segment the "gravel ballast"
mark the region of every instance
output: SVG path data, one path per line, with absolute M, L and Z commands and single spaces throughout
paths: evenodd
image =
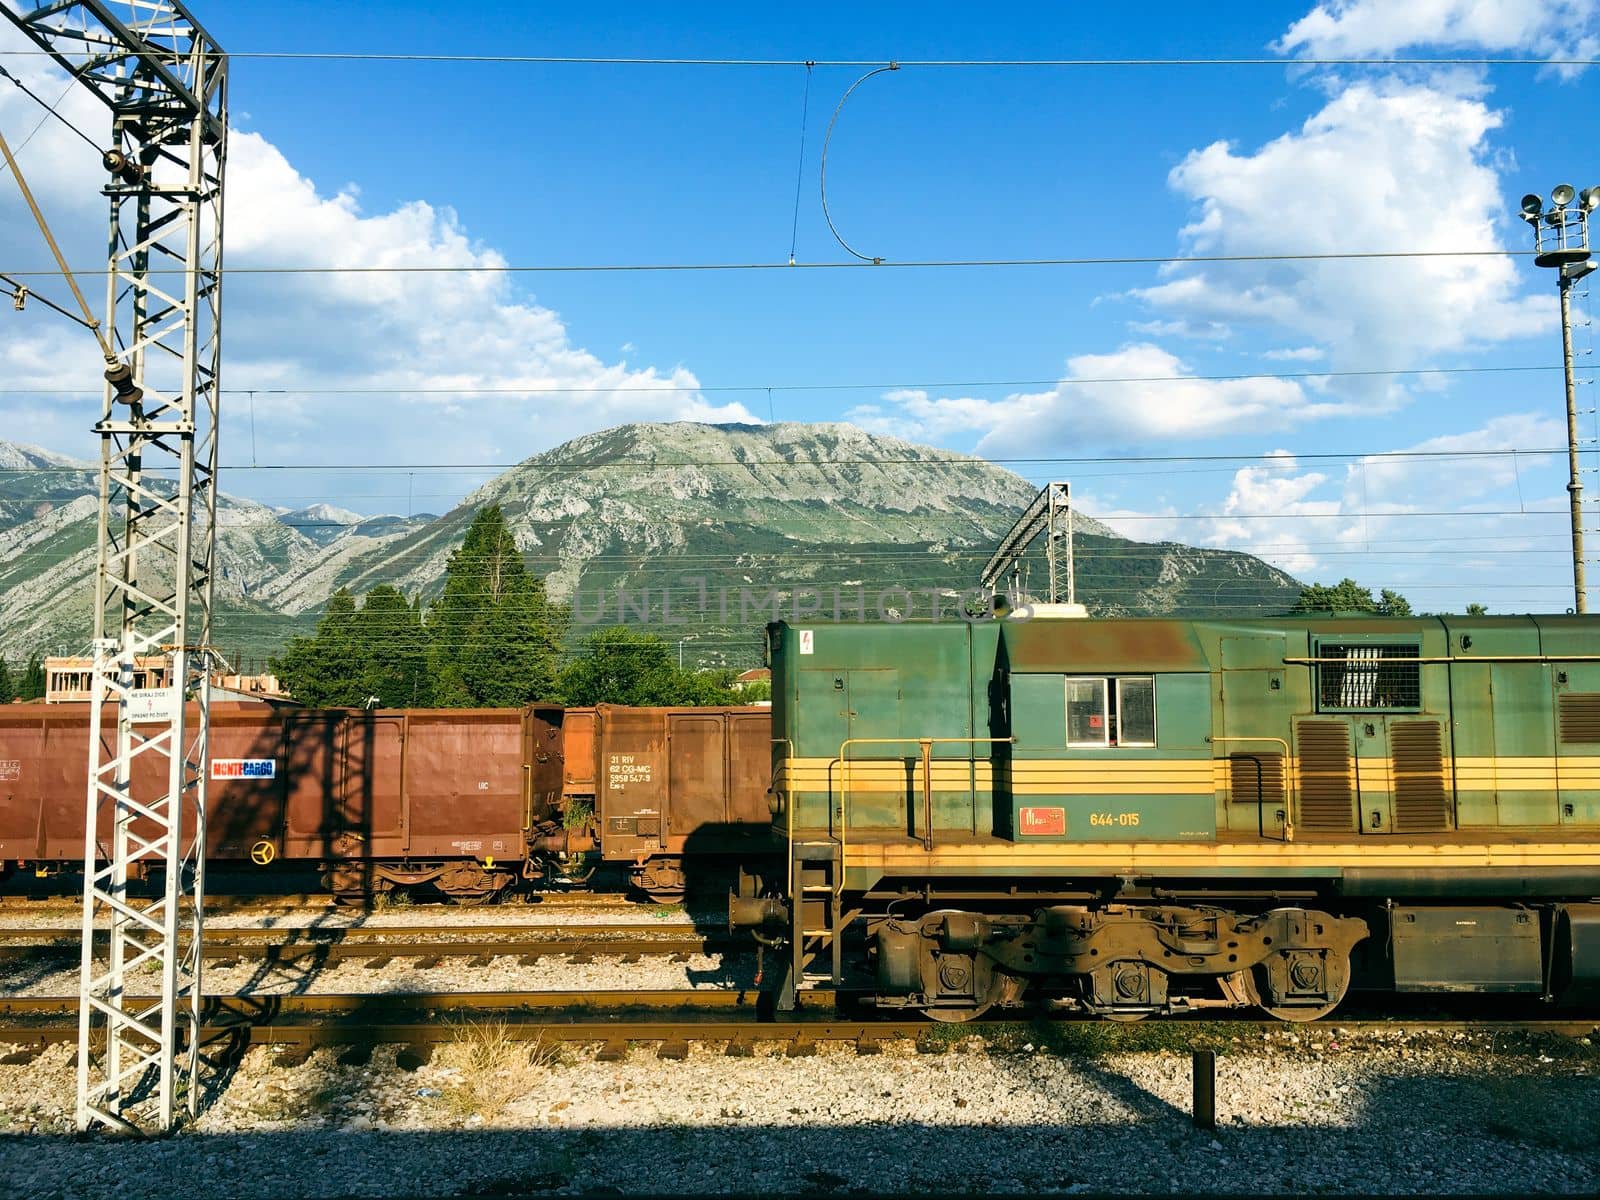
M 894 1042 L 875 1056 L 824 1044 L 814 1057 L 789 1058 L 776 1046 L 757 1046 L 753 1057 L 728 1057 L 717 1045 L 693 1047 L 681 1062 L 635 1048 L 623 1062 L 601 1062 L 590 1049 L 505 1043 L 480 1026 L 409 1072 L 383 1047 L 362 1065 L 342 1065 L 330 1049 L 289 1067 L 264 1048 L 250 1052 L 189 1131 L 145 1143 L 70 1136 L 73 1048 L 56 1046 L 30 1064 L 0 1065 L 0 1168 L 16 1195 L 303 1197 L 736 1191 L 1151 1192 L 1593 1192 L 1600 1177 L 1600 1055 L 1591 1041 L 1460 1034 L 1349 1036 L 1333 1028 L 1223 1038 L 1217 1064 L 1217 1130 L 1197 1130 L 1189 1118 L 1190 1061 L 1182 1046 L 1157 1050 L 1106 1049 L 1030 1044 L 1020 1032 L 936 1047 Z

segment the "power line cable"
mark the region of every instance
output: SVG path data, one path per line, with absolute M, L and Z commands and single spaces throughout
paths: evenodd
M 797 270 L 1014 268 L 1191 265 L 1201 264 L 1434 259 L 1441 258 L 1531 258 L 1536 251 L 1495 248 L 1462 250 L 1374 251 L 1280 254 L 1095 256 L 1026 258 L 875 260 L 798 262 L 768 261 L 677 263 L 492 264 L 239 267 L 219 267 L 221 274 L 248 276 L 367 275 L 654 273 L 742 272 Z M 42 269 L 7 269 L 6 273 L 20 278 L 56 274 Z M 146 275 L 183 275 L 181 268 L 151 268 Z M 76 269 L 74 273 L 89 276 L 110 274 L 109 268 Z
M 523 65 L 571 65 L 760 68 L 879 68 L 895 63 L 900 68 L 966 69 L 1187 68 L 1258 66 L 1278 67 L 1430 66 L 1583 67 L 1600 64 L 1600 58 L 1584 57 L 1525 58 L 1480 56 L 1476 57 L 1277 57 L 1257 56 L 1223 57 L 1002 59 L 811 59 L 666 56 L 539 55 L 414 52 L 233 50 L 225 55 L 232 61 L 252 60 Z M 52 51 L 30 48 L 0 52 L 17 57 L 54 56 Z
M 1076 386 L 1116 384 L 1178 384 L 1196 382 L 1294 381 L 1420 375 L 1435 376 L 1478 375 L 1561 371 L 1559 363 L 1497 366 L 1408 367 L 1289 372 L 1264 372 L 1186 375 L 924 381 L 691 385 L 669 384 L 593 385 L 337 386 L 296 385 L 284 387 L 229 387 L 221 390 L 222 395 L 587 395 L 598 393 L 639 394 L 709 394 L 795 392 L 934 390 Z M 100 395 L 100 387 L 77 388 L 0 388 L 0 395 Z
M 16 148 L 16 153 L 20 153 L 50 118 L 54 118 L 94 149 L 98 156 L 102 148 L 91 138 L 58 111 L 60 105 L 77 85 L 77 78 L 72 78 L 53 104 L 47 102 L 30 88 L 19 78 L 0 66 L 0 76 L 10 80 L 26 95 L 46 110 L 45 114 Z
M 807 62 L 806 69 L 799 148 L 791 233 L 791 246 L 789 254 L 789 264 L 794 265 L 796 261 L 798 218 L 800 204 L 805 156 L 806 138 L 808 125 L 809 93 L 812 76 L 812 64 Z
M 527 460 L 516 462 L 444 463 L 270 463 L 226 468 L 235 471 L 334 471 L 507 470 L 519 468 L 550 474 L 586 473 L 606 469 L 656 470 L 692 467 L 795 468 L 819 470 L 841 466 L 971 467 L 989 465 L 1042 465 L 1168 464 L 1192 462 L 1259 462 L 1292 470 L 1298 462 L 1360 459 L 1383 460 L 1442 460 L 1513 457 L 1519 455 L 1565 453 L 1565 446 L 1476 449 L 1273 453 L 1095 456 L 1050 456 L 982 458 L 974 456 L 939 457 L 804 459 L 752 459 L 612 460 L 568 466 L 548 466 Z M 97 471 L 96 464 L 0 468 L 0 474 L 82 474 Z M 165 472 L 147 471 L 148 477 L 161 477 Z

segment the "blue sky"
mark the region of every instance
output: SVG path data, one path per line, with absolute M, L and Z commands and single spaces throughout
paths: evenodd
M 1271 58 L 1262 66 L 905 69 L 868 80 L 844 108 L 828 156 L 829 205 L 843 235 L 863 253 L 902 260 L 1524 248 L 1529 233 L 1511 214 L 1524 190 L 1600 182 L 1593 135 L 1597 72 L 1546 66 L 1321 68 L 1302 57 L 1592 57 L 1600 24 L 1594 0 L 1419 0 L 1414 4 L 1302 3 L 1196 6 L 984 8 L 931 4 L 763 10 L 710 5 L 479 6 L 470 20 L 426 5 L 196 4 L 218 41 L 232 52 L 229 265 L 785 262 L 840 261 L 818 201 L 818 159 L 833 107 L 862 69 L 820 66 L 810 73 L 804 164 L 799 161 L 805 68 L 352 62 L 245 58 L 250 51 L 836 59 Z M 1009 462 L 1029 478 L 1070 477 L 1085 508 L 1129 533 L 1252 550 L 1305 578 L 1400 588 L 1420 607 L 1556 611 L 1569 605 L 1563 456 L 1543 453 L 1563 442 L 1560 372 L 1241 379 L 1205 377 L 1393 369 L 1560 366 L 1553 281 L 1525 261 L 1486 257 L 1154 266 L 230 279 L 226 293 L 225 489 L 290 507 L 325 499 L 361 511 L 444 510 L 495 472 L 419 470 L 421 463 L 511 463 L 576 434 L 631 419 L 839 420 Z M 0 436 L 91 457 L 95 354 L 83 333 L 37 307 L 0 318 Z M 20 156 L 74 262 L 94 266 L 103 236 L 98 166 L 90 149 L 50 123 Z M 9 181 L 0 187 L 0 270 L 44 266 L 43 250 Z M 0 62 L 54 99 L 66 80 L 0 32 Z M 39 109 L 0 79 L 0 127 L 15 144 L 37 124 Z M 1414 449 L 1531 451 L 1498 458 L 1364 460 L 1361 456 Z M 61 110 L 98 138 L 107 123 L 92 99 L 69 95 Z M 1013 460 L 1203 455 L 1204 460 L 1150 464 Z M 298 391 L 375 385 L 430 390 L 381 396 Z M 255 460 L 324 469 L 250 472 L 252 406 Z M 541 396 L 449 388 L 573 388 Z M 789 392 L 793 385 L 884 385 Z

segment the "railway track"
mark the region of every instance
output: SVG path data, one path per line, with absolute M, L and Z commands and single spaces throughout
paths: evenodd
M 204 901 L 207 915 L 250 915 L 273 916 L 313 912 L 334 915 L 348 915 L 365 911 L 395 911 L 392 906 L 386 909 L 377 901 L 368 906 L 337 903 L 329 893 L 310 892 L 254 895 L 208 895 Z M 649 910 L 650 904 L 619 893 L 595 892 L 524 893 L 505 903 L 483 907 L 487 910 L 536 911 L 583 909 L 641 912 Z M 81 895 L 40 896 L 23 893 L 2 893 L 0 897 L 0 913 L 76 914 L 81 912 Z M 442 912 L 455 912 L 459 907 L 441 902 L 418 906 Z
M 936 1047 L 963 1035 L 1020 1026 L 1047 1040 L 1051 1032 L 1093 1033 L 1109 1048 L 1138 1048 L 1153 1033 L 1177 1045 L 1188 1035 L 1204 1038 L 1272 1029 L 1345 1038 L 1364 1035 L 1514 1034 L 1572 1038 L 1600 1036 L 1600 1020 L 1592 1016 L 1511 1019 L 1416 1017 L 1327 1021 L 1316 1026 L 1287 1027 L 1269 1017 L 1239 1013 L 1154 1018 L 1138 1025 L 1112 1024 L 1086 1016 L 1020 1014 L 961 1027 L 852 1012 L 854 997 L 848 993 L 815 992 L 801 1010 L 774 1020 L 755 990 L 683 989 L 669 991 L 446 993 L 209 997 L 203 1037 L 213 1051 L 238 1055 L 253 1046 L 279 1047 L 281 1061 L 293 1063 L 320 1047 L 345 1047 L 341 1062 L 363 1061 L 379 1045 L 403 1046 L 418 1065 L 437 1047 L 469 1035 L 472 1025 L 492 1021 L 496 1032 L 513 1040 L 598 1045 L 601 1060 L 621 1058 L 634 1045 L 653 1045 L 660 1057 L 682 1058 L 691 1044 L 723 1044 L 728 1055 L 749 1054 L 757 1043 L 780 1043 L 790 1058 L 812 1054 L 820 1043 L 852 1044 L 858 1053 L 875 1053 L 891 1042 L 908 1039 Z M 49 1045 L 77 1039 L 76 998 L 0 998 L 0 1043 L 16 1046 L 0 1063 L 27 1062 Z
M 578 964 L 598 958 L 619 958 L 625 963 L 649 956 L 667 956 L 679 962 L 698 955 L 737 953 L 750 949 L 750 939 L 720 932 L 701 932 L 684 925 L 645 926 L 638 922 L 539 927 L 519 921 L 468 925 L 360 926 L 212 930 L 207 934 L 203 950 L 206 961 L 222 967 L 246 960 L 282 963 L 315 963 L 362 960 L 375 970 L 399 958 L 418 959 L 417 966 L 431 966 L 445 959 L 468 958 L 481 967 L 499 957 L 515 957 L 528 966 L 545 957 L 565 956 Z M 77 955 L 81 949 L 77 929 L 0 928 L 0 963 Z

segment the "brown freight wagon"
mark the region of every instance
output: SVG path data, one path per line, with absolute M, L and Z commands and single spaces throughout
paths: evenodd
M 212 861 L 316 861 L 326 868 L 325 882 L 338 894 L 363 895 L 426 882 L 463 901 L 486 899 L 505 889 L 529 870 L 528 843 L 561 829 L 560 709 L 539 705 L 525 710 L 274 710 L 247 704 L 213 705 L 208 777 L 207 852 Z M 88 706 L 10 706 L 0 712 L 0 860 L 51 865 L 81 863 L 87 771 Z
M 681 898 L 697 870 L 711 871 L 748 858 L 763 849 L 772 822 L 767 797 L 770 781 L 771 711 L 768 707 L 674 708 L 632 708 L 600 704 L 596 710 L 594 751 L 597 829 L 602 855 L 606 861 L 628 862 L 632 883 L 659 900 Z

